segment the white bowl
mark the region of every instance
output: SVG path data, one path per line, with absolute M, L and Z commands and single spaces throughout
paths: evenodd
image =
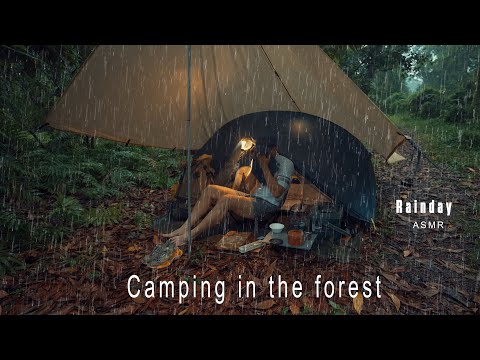
M 285 224 L 277 223 L 273 223 L 269 225 L 269 226 L 272 231 L 272 233 L 276 234 L 281 233 L 285 226 L 283 225 Z

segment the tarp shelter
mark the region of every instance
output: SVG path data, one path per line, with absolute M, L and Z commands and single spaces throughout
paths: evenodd
M 319 118 L 322 136 L 334 136 L 343 130 L 368 148 L 375 151 L 388 160 L 405 138 L 399 130 L 318 46 L 256 45 L 192 45 L 191 50 L 191 150 L 200 149 L 225 125 L 236 119 L 263 119 L 246 116 L 272 111 L 301 114 L 312 124 Z M 164 148 L 187 149 L 187 105 L 188 79 L 187 47 L 179 45 L 104 45 L 96 48 L 47 117 L 46 122 L 57 129 L 134 144 Z M 352 208 L 360 209 L 365 200 L 357 200 Z M 324 121 L 335 124 L 332 133 Z M 344 146 L 336 149 L 350 154 Z M 371 210 L 363 212 L 362 218 L 371 214 Z M 328 164 L 319 164 L 328 172 Z M 357 173 L 358 179 L 366 174 Z
M 243 115 L 264 111 L 279 110 L 300 112 L 320 117 L 340 126 L 356 137 L 366 146 L 388 159 L 405 139 L 397 128 L 318 46 L 256 45 L 193 45 L 191 69 L 191 150 L 199 149 L 226 123 Z M 186 149 L 187 89 L 187 46 L 173 45 L 104 45 L 96 48 L 46 119 L 50 126 L 59 129 L 134 144 L 164 148 Z

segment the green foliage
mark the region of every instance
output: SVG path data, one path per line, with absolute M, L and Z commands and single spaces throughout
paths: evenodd
M 138 229 L 145 229 L 150 227 L 152 223 L 153 220 L 151 215 L 140 210 L 135 212 L 135 219 L 134 217 L 135 224 Z
M 101 226 L 116 224 L 120 222 L 124 217 L 124 213 L 121 205 L 117 204 L 106 207 L 102 206 L 95 208 L 90 209 L 86 212 L 85 221 L 86 225 Z
M 418 48 L 429 57 L 429 61 L 425 62 L 418 72 L 418 76 L 423 80 L 423 86 L 438 91 L 442 94 L 443 100 L 441 104 L 440 117 L 450 123 L 460 123 L 473 124 L 478 127 L 479 123 L 480 103 L 480 45 L 434 45 L 432 46 L 419 46 Z
M 464 86 L 464 88 L 458 90 L 452 93 L 449 97 L 449 101 L 448 106 L 444 108 L 445 114 L 444 118 L 447 122 L 454 123 L 462 123 L 477 122 L 478 126 L 478 114 L 480 107 L 476 108 L 474 101 L 474 93 L 475 91 L 473 82 L 467 82 Z
M 53 209 L 50 213 L 50 217 L 54 223 L 57 223 L 65 225 L 77 225 L 82 223 L 83 219 L 84 209 L 76 198 L 59 195 L 56 199 Z
M 458 129 L 457 134 L 450 134 L 450 136 L 446 137 L 445 142 L 448 146 L 452 146 L 456 147 L 460 149 L 480 149 L 480 129 L 472 128 L 465 129 Z
M 121 204 L 126 194 L 136 187 L 145 187 L 155 189 L 164 189 L 179 178 L 179 167 L 184 157 L 180 152 L 138 147 L 56 131 L 47 127 L 37 129 L 50 109 L 66 87 L 92 48 L 88 46 L 65 45 L 61 46 L 40 45 L 36 46 L 0 46 L 0 141 L 0 194 L 2 201 L 0 208 L 0 245 L 5 244 L 12 251 L 16 248 L 31 246 L 32 242 L 42 245 L 59 242 L 68 234 L 81 227 L 110 225 L 121 222 L 125 215 Z M 108 206 L 114 198 L 117 204 Z
M 2 207 L 1 209 L 0 207 L 0 222 L 1 226 L 5 231 L 9 231 L 13 232 L 18 231 L 23 227 L 25 226 L 25 222 L 23 218 L 19 216 L 13 211 L 11 209 L 7 209 Z
M 300 314 L 303 315 L 308 315 L 313 313 L 313 309 L 307 306 L 304 306 L 302 309 Z
M 408 94 L 401 92 L 395 92 L 386 98 L 383 102 L 379 104 L 383 109 L 386 113 L 391 114 L 404 113 L 402 112 L 408 111 L 409 106 L 408 105 Z
M 421 146 L 428 156 L 440 166 L 447 165 L 454 171 L 458 171 L 464 174 L 467 167 L 476 168 L 480 168 L 480 129 L 474 124 L 469 124 L 449 123 L 437 118 L 423 118 L 413 117 L 407 113 L 400 115 L 394 115 L 389 118 L 401 129 L 406 129 Z
M 480 45 L 433 45 L 431 46 L 423 46 L 419 49 L 430 58 L 430 61 L 424 63 L 419 72 L 419 76 L 423 79 L 425 86 L 435 88 L 441 91 L 454 92 L 463 88 L 465 84 L 474 80 L 475 72 L 479 65 L 480 53 Z
M 419 51 L 415 51 L 415 47 L 408 45 L 321 45 L 322 49 L 337 62 L 337 63 L 352 80 L 368 95 L 372 95 L 372 90 L 378 90 L 380 84 L 385 93 L 382 98 L 388 97 L 391 93 L 396 92 L 401 90 L 402 84 L 407 75 L 417 72 L 427 58 L 423 52 Z M 375 96 L 380 97 L 380 93 Z
M 346 315 L 346 310 L 342 308 L 342 306 L 330 300 L 329 303 L 330 305 L 333 309 L 333 315 Z
M 139 174 L 137 181 L 138 185 L 143 186 L 149 187 L 153 189 L 164 189 L 168 188 L 169 179 L 167 172 L 158 173 L 158 174 L 151 172 L 144 172 Z
M 408 109 L 411 114 L 422 117 L 427 118 L 435 118 L 441 116 L 441 111 L 445 102 L 443 97 L 441 93 L 437 90 L 432 88 L 426 88 L 413 94 L 409 97 L 408 104 Z
M 25 263 L 19 259 L 14 255 L 9 253 L 4 247 L 2 247 L 0 242 L 0 276 L 8 275 L 13 274 L 18 270 L 25 268 Z

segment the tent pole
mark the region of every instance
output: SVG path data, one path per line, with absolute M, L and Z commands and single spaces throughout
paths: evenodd
M 191 45 L 188 45 L 188 76 L 187 85 L 188 89 L 187 98 L 187 183 L 187 196 L 188 218 L 188 255 L 190 258 L 191 252 L 191 246 L 192 242 L 191 233 L 191 132 L 190 134 L 191 128 L 191 70 Z

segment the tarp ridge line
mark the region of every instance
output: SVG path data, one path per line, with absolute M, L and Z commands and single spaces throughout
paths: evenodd
M 291 95 L 286 86 L 279 75 L 270 59 L 263 46 L 264 45 L 260 45 L 260 47 L 262 50 L 269 63 L 273 70 L 275 75 L 276 75 L 286 92 L 289 97 L 298 111 L 298 112 L 302 112 L 296 102 Z

